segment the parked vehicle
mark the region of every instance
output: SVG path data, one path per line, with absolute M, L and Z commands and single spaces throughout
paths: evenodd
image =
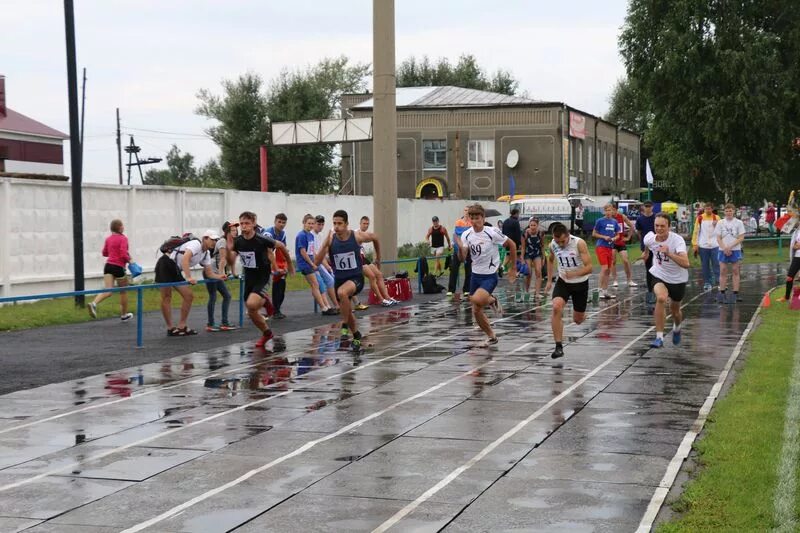
M 572 217 L 573 206 L 592 204 L 594 200 L 586 195 L 578 194 L 573 194 L 568 196 L 558 195 L 532 195 L 521 197 L 516 197 L 511 201 L 509 209 L 519 208 L 521 224 L 525 227 L 530 218 L 535 217 L 539 219 L 540 227 L 550 232 L 554 224 L 562 223 L 569 227 Z

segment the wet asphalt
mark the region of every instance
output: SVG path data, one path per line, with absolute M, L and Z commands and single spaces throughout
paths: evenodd
M 619 288 L 619 300 L 590 305 L 587 322 L 566 328 L 564 360 L 553 361 L 548 303 L 517 301 L 505 287 L 497 292 L 506 309 L 495 325 L 501 343 L 484 349 L 467 307 L 439 298 L 370 315 L 362 320 L 369 347 L 360 355 L 351 354 L 336 325 L 310 326 L 280 335 L 268 350 L 255 349 L 249 340 L 186 350 L 155 362 L 116 366 L 114 371 L 0 395 L 0 531 L 62 532 L 151 531 L 165 532 L 358 531 L 635 531 L 669 463 L 755 312 L 765 290 L 780 283 L 784 265 L 745 266 L 741 304 L 717 305 L 714 293 L 701 293 L 696 271 L 687 292 L 682 344 L 649 349 L 651 321 L 642 289 Z M 63 347 L 51 346 L 54 361 Z M 68 354 L 81 351 L 67 343 Z M 107 334 L 99 333 L 98 350 Z

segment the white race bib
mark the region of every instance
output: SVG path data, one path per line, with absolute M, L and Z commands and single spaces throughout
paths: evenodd
M 355 253 L 351 251 L 345 253 L 335 254 L 334 257 L 335 269 L 341 271 L 349 270 L 353 270 L 357 268 Z
M 253 269 L 257 268 L 256 263 L 256 257 L 255 252 L 251 251 L 243 251 L 239 253 L 240 258 L 243 268 L 249 268 Z

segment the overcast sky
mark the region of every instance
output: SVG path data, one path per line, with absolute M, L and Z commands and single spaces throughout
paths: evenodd
M 343 54 L 356 61 L 371 62 L 371 0 L 260 0 L 139 0 L 130 3 L 117 0 L 75 0 L 78 70 L 88 69 L 84 181 L 116 183 L 115 107 L 121 108 L 123 133 L 134 133 L 145 157 L 163 157 L 174 142 L 202 163 L 218 154 L 216 146 L 202 135 L 209 122 L 194 114 L 200 87 L 219 92 L 220 81 L 251 70 L 268 80 L 284 68 L 306 67 L 322 58 Z M 607 112 L 609 94 L 616 80 L 624 74 L 616 43 L 626 12 L 627 0 L 577 0 L 568 3 L 536 0 L 396 0 L 396 54 L 398 62 L 412 55 L 445 56 L 455 61 L 460 54 L 471 53 L 491 72 L 499 68 L 510 70 L 533 99 L 562 101 L 596 115 Z M 60 0 L 0 0 L 4 28 L 0 32 L 0 74 L 5 74 L 8 107 L 68 133 L 63 4 Z M 65 173 L 69 174 L 69 147 L 65 145 Z

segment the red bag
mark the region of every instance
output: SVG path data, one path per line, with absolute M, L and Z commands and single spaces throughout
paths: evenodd
M 369 290 L 368 299 L 368 303 L 371 305 L 380 305 L 381 303 L 381 298 L 376 295 L 372 290 Z
M 412 299 L 412 295 L 410 281 L 408 278 L 403 278 L 399 279 L 395 278 L 391 278 L 386 280 L 387 291 L 392 298 L 399 301 L 407 301 Z

